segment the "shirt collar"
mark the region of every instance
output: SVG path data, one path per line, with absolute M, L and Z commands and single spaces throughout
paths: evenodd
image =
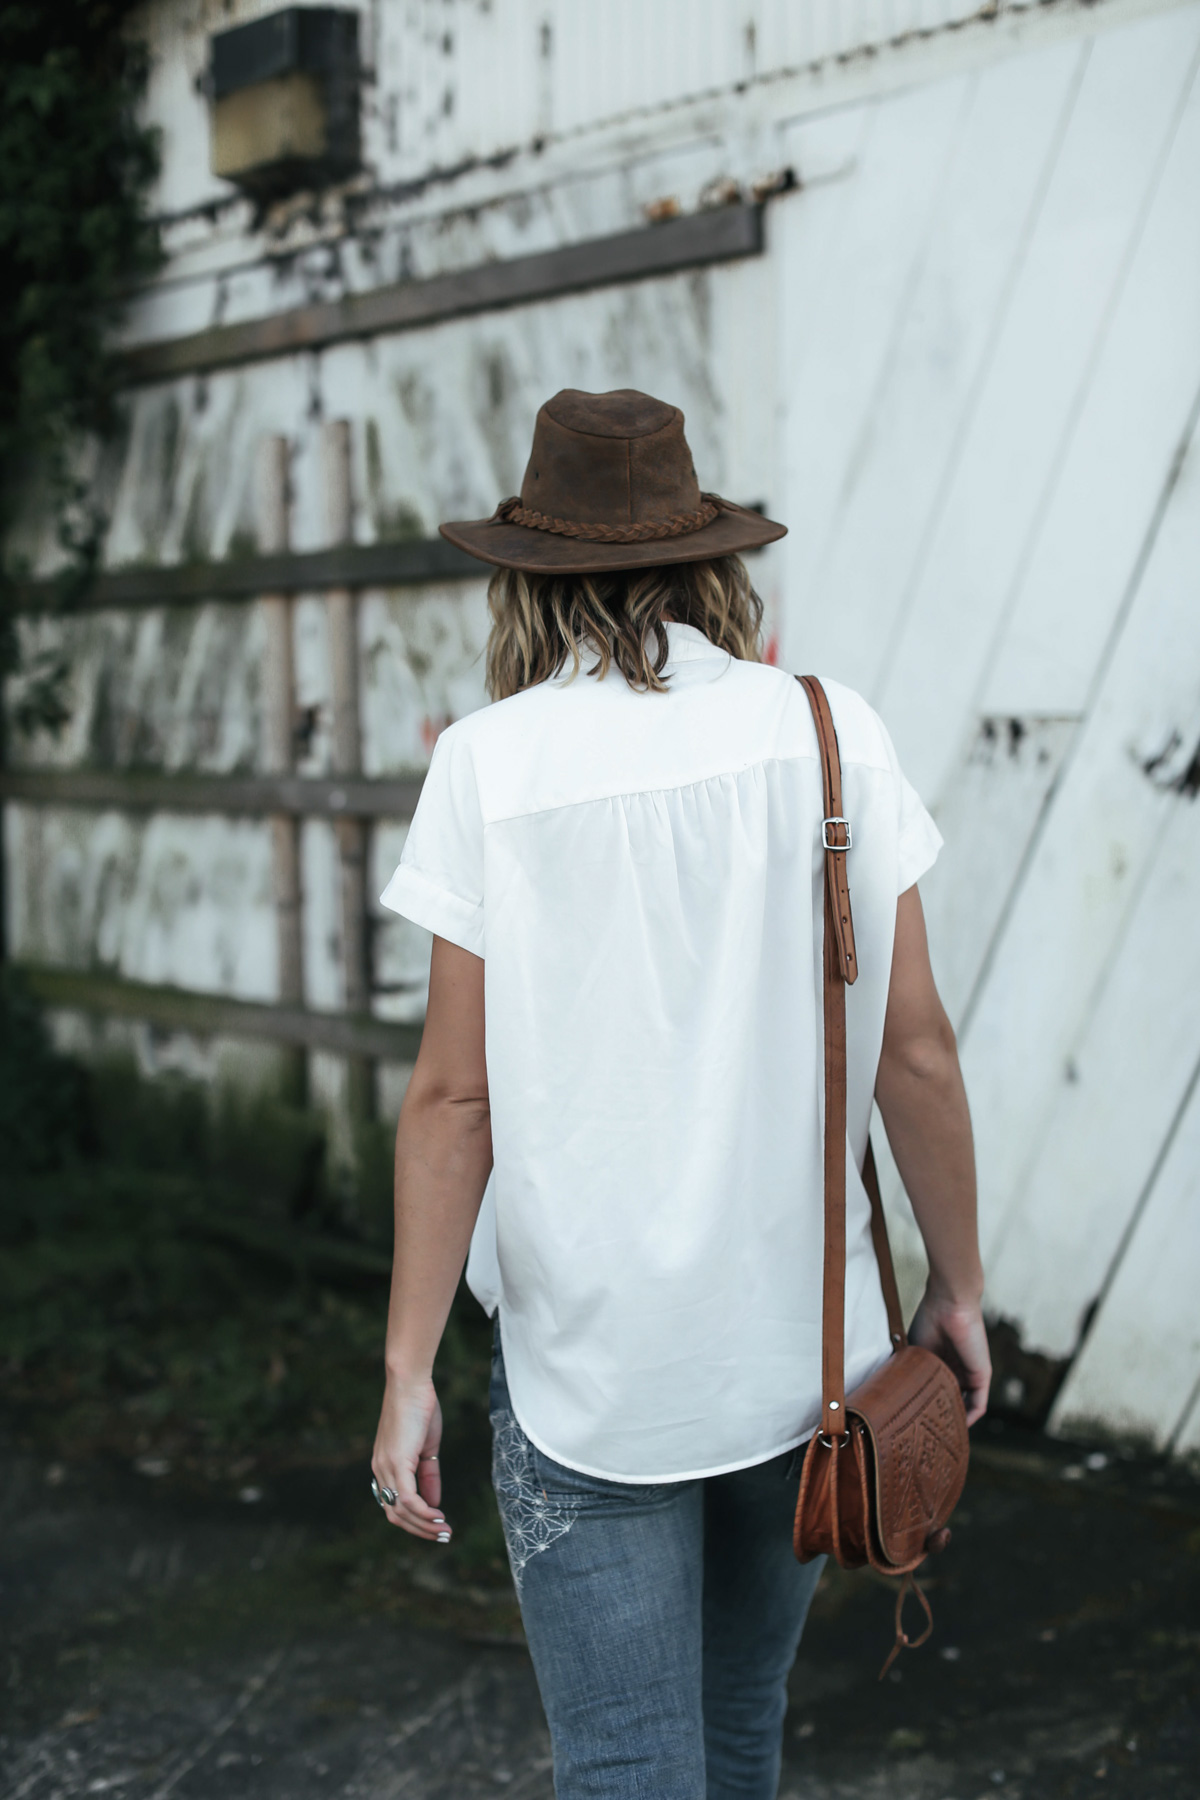
M 699 629 L 686 623 L 667 621 L 665 625 L 668 641 L 668 666 L 687 661 L 715 658 L 727 659 L 727 653 L 708 639 Z
M 664 621 L 668 644 L 668 653 L 663 673 L 667 674 L 682 664 L 721 660 L 725 665 L 730 661 L 729 654 L 713 643 L 697 627 L 674 621 Z M 550 679 L 563 686 L 569 686 L 573 678 L 571 662 L 567 660 L 557 673 Z M 594 661 L 594 654 L 585 650 L 581 659 L 584 671 L 590 670 Z

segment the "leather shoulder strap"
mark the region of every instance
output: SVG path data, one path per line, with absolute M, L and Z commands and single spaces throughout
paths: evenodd
M 822 841 L 825 849 L 827 917 L 832 926 L 841 977 L 846 984 L 852 984 L 858 977 L 846 857 L 852 845 L 851 823 L 844 818 L 839 747 L 829 702 L 820 681 L 812 676 L 796 677 L 805 689 L 812 711 L 821 759 L 825 815 L 822 822 Z
M 833 1438 L 846 1430 L 844 1350 L 845 1334 L 847 1081 L 845 990 L 858 973 L 847 865 L 852 845 L 852 825 L 843 815 L 840 755 L 831 709 L 823 687 L 815 676 L 796 677 L 804 688 L 812 710 L 822 769 L 824 808 L 821 835 L 825 856 L 823 1020 L 825 1092 L 824 1149 L 824 1242 L 822 1378 L 824 1431 Z M 872 1149 L 869 1142 L 862 1175 L 871 1205 L 871 1228 L 893 1347 L 898 1350 L 906 1341 L 893 1264 Z
M 861 1175 L 871 1204 L 871 1233 L 877 1261 L 893 1350 L 904 1348 L 908 1342 L 902 1311 L 872 1145 L 869 1137 Z

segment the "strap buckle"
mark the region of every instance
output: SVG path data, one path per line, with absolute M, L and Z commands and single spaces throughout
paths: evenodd
M 822 820 L 822 844 L 827 851 L 845 852 L 852 848 L 852 834 L 849 820 L 840 816 L 832 816 Z M 845 843 L 830 840 L 830 828 L 840 826 L 845 828 Z

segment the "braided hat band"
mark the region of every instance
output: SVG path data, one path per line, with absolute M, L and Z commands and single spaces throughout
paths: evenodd
M 720 509 L 716 496 L 702 492 L 700 507 L 695 510 L 626 526 L 616 526 L 599 523 L 591 524 L 554 517 L 525 508 L 516 495 L 499 503 L 491 522 L 511 523 L 566 538 L 610 544 L 633 544 L 668 539 L 689 534 L 711 524 L 719 515 Z
M 484 563 L 536 573 L 564 574 L 653 567 L 729 556 L 782 538 L 785 526 L 713 493 L 701 491 L 679 408 L 631 388 L 598 394 L 565 388 L 538 408 L 532 446 L 519 494 L 503 500 L 489 519 L 447 521 L 438 528 L 445 540 Z

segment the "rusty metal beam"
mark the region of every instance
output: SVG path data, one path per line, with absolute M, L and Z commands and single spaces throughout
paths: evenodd
M 762 207 L 755 204 L 737 204 L 517 258 L 491 262 L 421 280 L 412 280 L 327 302 L 139 346 L 123 353 L 120 372 L 126 385 L 140 385 L 301 352 L 312 352 L 342 341 L 408 330 L 471 314 L 490 311 L 583 290 L 671 274 L 692 267 L 759 254 L 763 248 Z
M 164 1028 L 191 1032 L 202 1037 L 229 1036 L 408 1063 L 414 1062 L 421 1039 L 421 1026 L 392 1024 L 365 1014 L 320 1013 L 301 1007 L 252 1002 L 129 981 L 117 976 L 32 964 L 20 965 L 33 994 L 46 1006 L 139 1020 Z
M 491 568 L 438 537 L 365 545 L 345 544 L 316 551 L 249 556 L 220 562 L 116 568 L 99 573 L 80 604 L 90 609 L 192 604 L 215 600 L 252 600 L 264 594 L 305 592 L 341 587 L 386 587 L 485 577 Z M 56 607 L 59 585 L 51 578 L 18 583 L 18 604 L 24 611 L 44 611 Z
M 360 818 L 411 818 L 422 784 L 422 774 L 376 779 L 359 776 L 312 778 L 286 774 L 262 775 L 183 774 L 82 768 L 52 769 L 0 769 L 0 799 L 19 800 L 41 805 L 69 805 L 126 810 L 266 816 L 272 814 Z

